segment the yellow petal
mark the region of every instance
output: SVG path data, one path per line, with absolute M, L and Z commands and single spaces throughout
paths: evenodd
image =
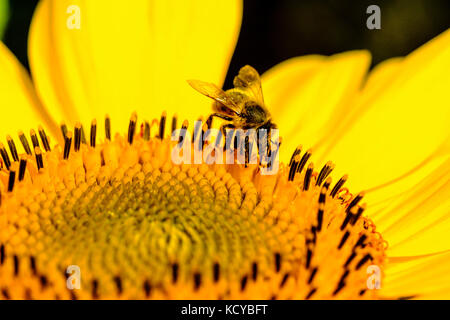
M 374 212 L 371 216 L 377 227 L 389 244 L 389 249 L 388 254 L 392 256 L 411 256 L 428 254 L 450 250 L 450 243 L 448 240 L 448 235 L 450 231 L 450 199 L 448 195 L 450 194 L 450 157 L 425 178 L 407 191 L 383 202 L 382 207 L 378 212 Z
M 350 173 L 349 184 L 353 190 L 370 189 L 402 176 L 410 172 L 420 164 L 428 164 L 431 160 L 430 155 L 448 154 L 449 150 L 447 142 L 450 131 L 450 97 L 447 92 L 450 85 L 450 75 L 447 71 L 450 67 L 450 29 L 411 54 L 395 67 L 395 73 L 391 73 L 388 78 L 389 85 L 385 86 L 374 95 L 371 88 L 366 90 L 372 93 L 370 99 L 364 98 L 364 90 L 359 98 L 359 102 L 364 101 L 364 105 L 357 106 L 360 115 L 353 123 L 349 123 L 344 136 L 336 143 L 332 145 L 326 156 L 337 163 L 337 173 Z
M 392 80 L 397 73 L 404 59 L 398 57 L 396 58 L 392 58 L 382 62 L 376 66 L 370 73 L 363 89 L 363 95 L 365 99 L 377 98 L 376 97 L 377 94 L 391 84 Z
M 189 87 L 185 80 L 195 78 L 221 84 L 224 79 L 239 31 L 243 5 L 238 0 L 210 1 L 200 0 L 184 2 L 161 0 L 148 1 L 138 0 L 126 3 L 119 1 L 44 0 L 40 4 L 33 19 L 30 34 L 30 63 L 33 76 L 39 93 L 48 108 L 60 119 L 73 123 L 79 119 L 86 123 L 93 117 L 101 118 L 107 113 L 112 116 L 114 130 L 125 130 L 127 120 L 132 112 L 137 111 L 142 118 L 154 117 L 166 109 L 169 114 L 178 113 L 182 119 L 189 118 L 210 112 L 210 102 Z
M 391 58 L 377 65 L 368 75 L 362 91 L 355 92 L 354 97 L 347 103 L 352 106 L 340 114 L 340 117 L 337 118 L 332 128 L 330 128 L 332 133 L 323 138 L 322 143 L 315 150 L 315 156 L 321 164 L 322 163 L 328 160 L 328 153 L 347 131 L 358 119 L 367 108 L 365 107 L 382 92 L 385 88 L 391 84 L 393 78 L 401 65 L 402 58 Z
M 313 56 L 307 56 L 288 60 L 273 68 L 263 75 L 263 87 L 266 103 L 272 111 L 274 119 L 280 129 L 280 135 L 284 138 L 280 156 L 285 162 L 298 144 L 316 148 L 327 139 L 332 132 L 334 127 L 348 114 L 351 107 L 350 101 L 360 87 L 370 63 L 370 54 L 365 51 L 355 51 L 335 55 L 331 57 Z
M 381 295 L 390 298 L 408 297 L 419 299 L 450 299 L 450 267 L 450 251 L 444 253 L 420 257 L 413 257 L 405 259 L 391 259 L 390 263 L 386 266 L 385 273 L 385 277 L 381 285 Z
M 344 138 L 340 137 L 335 149 L 327 155 L 337 162 L 336 173 L 350 172 L 349 186 L 353 186 L 352 190 L 367 189 L 366 200 L 369 204 L 367 212 L 390 245 L 389 254 L 399 256 L 428 254 L 450 249 L 450 245 L 446 239 L 450 228 L 448 195 L 450 178 L 448 157 L 449 151 L 449 99 L 446 88 L 450 85 L 450 77 L 444 70 L 450 66 L 450 33 L 447 32 L 403 60 L 396 59 L 388 61 L 377 68 L 358 98 L 360 118 L 343 130 Z
M 10 134 L 13 138 L 19 130 L 23 130 L 27 134 L 31 128 L 36 129 L 38 125 L 45 125 L 51 130 L 48 134 L 56 133 L 57 128 L 49 115 L 42 107 L 35 93 L 28 74 L 15 57 L 4 44 L 0 41 L 0 96 L 2 107 L 0 121 L 0 139 L 4 141 L 5 135 Z

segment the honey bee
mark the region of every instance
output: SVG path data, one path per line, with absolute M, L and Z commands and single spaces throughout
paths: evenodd
M 202 94 L 214 100 L 213 109 L 214 113 L 210 115 L 207 122 L 210 127 L 213 117 L 224 119 L 227 123 L 221 126 L 221 132 L 225 135 L 225 129 L 266 129 L 268 134 L 271 129 L 277 128 L 273 122 L 270 114 L 264 102 L 261 84 L 261 79 L 259 73 L 252 67 L 248 65 L 242 67 L 233 82 L 234 88 L 224 91 L 214 84 L 197 80 L 188 80 L 188 83 L 196 90 Z

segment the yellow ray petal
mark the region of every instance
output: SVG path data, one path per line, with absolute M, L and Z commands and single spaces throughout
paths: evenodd
M 386 297 L 392 298 L 405 297 L 413 297 L 417 299 L 450 299 L 450 267 L 450 251 L 444 253 L 421 257 L 412 257 L 409 259 L 391 259 L 391 262 L 387 264 L 385 271 L 385 277 L 381 285 L 381 294 Z
M 376 94 L 390 85 L 392 81 L 399 69 L 404 58 L 395 57 L 382 62 L 376 66 L 370 73 L 364 86 L 363 91 L 363 95 L 365 99 L 376 98 Z
M 45 111 L 39 101 L 35 93 L 28 74 L 9 50 L 1 41 L 0 44 L 0 96 L 1 102 L 0 133 L 0 139 L 4 141 L 5 135 L 9 134 L 14 137 L 20 129 L 27 133 L 32 128 L 36 129 L 39 124 L 45 125 L 51 130 L 48 134 L 56 133 L 57 128 L 51 118 Z
M 347 131 L 367 109 L 365 106 L 369 104 L 371 100 L 376 99 L 377 95 L 386 88 L 391 85 L 392 79 L 398 71 L 399 68 L 403 59 L 401 58 L 391 58 L 379 64 L 367 75 L 367 79 L 363 87 L 360 91 L 356 92 L 354 98 L 348 103 L 352 105 L 337 118 L 332 128 L 331 128 L 332 133 L 323 138 L 322 143 L 315 150 L 315 156 L 319 162 L 324 162 L 328 160 L 328 152 L 342 137 Z
M 378 212 L 373 212 L 371 216 L 383 236 L 389 243 L 389 254 L 396 256 L 408 256 L 429 254 L 447 250 L 450 250 L 450 243 L 448 240 L 448 236 L 450 229 L 450 199 L 448 196 L 450 193 L 450 159 L 448 158 L 433 172 L 409 190 L 388 200 L 383 202 L 382 207 Z
M 112 116 L 114 128 L 123 130 L 131 112 L 138 111 L 140 117 L 151 117 L 167 109 L 169 114 L 177 112 L 183 118 L 193 119 L 194 115 L 210 112 L 210 102 L 193 91 L 186 83 L 187 79 L 197 78 L 220 84 L 223 80 L 237 39 L 242 13 L 242 1 L 211 1 L 199 0 L 186 2 L 157 0 L 151 1 L 137 0 L 125 4 L 121 1 L 43 0 L 39 6 L 33 20 L 30 33 L 30 64 L 39 94 L 50 110 L 60 119 L 73 123 L 79 119 L 86 123 L 93 117 L 102 117 L 107 113 Z
M 361 115 L 354 123 L 349 125 L 345 133 L 326 155 L 338 164 L 336 172 L 345 172 L 350 173 L 349 185 L 356 189 L 369 189 L 401 176 L 415 168 L 429 158 L 431 154 L 441 155 L 449 152 L 448 144 L 444 144 L 449 135 L 450 114 L 448 89 L 450 85 L 450 75 L 447 71 L 450 67 L 450 30 L 445 32 L 405 58 L 394 74 L 389 75 L 390 84 L 369 99 L 359 98 L 366 104 L 359 106 Z
M 273 112 L 274 121 L 280 126 L 280 135 L 284 137 L 281 153 L 282 160 L 286 161 L 297 145 L 302 144 L 317 147 L 326 140 L 333 131 L 333 129 L 351 109 L 350 101 L 360 87 L 370 63 L 370 54 L 365 51 L 355 51 L 335 55 L 331 57 L 309 56 L 291 59 L 276 66 L 263 75 L 263 86 L 266 102 Z

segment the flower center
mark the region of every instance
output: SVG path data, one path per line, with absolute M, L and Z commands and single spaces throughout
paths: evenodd
M 376 291 L 369 284 L 369 266 L 383 268 L 385 243 L 370 220 L 362 216 L 364 206 L 359 205 L 363 195 L 352 196 L 344 187 L 346 176 L 331 186 L 332 163 L 328 163 L 317 173 L 309 160 L 312 153 L 296 149 L 289 165 L 281 165 L 277 175 L 261 176 L 259 165 L 182 164 L 176 166 L 171 160 L 171 151 L 176 143 L 165 137 L 165 114 L 159 122 L 158 134 L 152 136 L 150 123 L 144 123 L 140 134 L 136 134 L 137 117 L 133 114 L 127 135 L 111 138 L 111 123 L 108 117 L 105 122 L 106 140 L 97 145 L 97 123 L 93 121 L 88 144 L 81 125 L 76 125 L 73 134 L 63 125 L 64 145 L 51 148 L 44 129 L 31 133 L 32 148 L 22 132 L 18 135 L 26 153 L 19 155 L 12 139 L 8 137 L 9 154 L 4 146 L 0 145 L 3 167 L 0 177 L 1 202 L 0 215 L 0 298 L 34 298 L 88 299 L 93 298 L 218 299 L 255 299 L 364 298 L 376 296 Z

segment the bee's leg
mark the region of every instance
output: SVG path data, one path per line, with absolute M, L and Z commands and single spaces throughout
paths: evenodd
M 245 165 L 246 169 L 247 167 L 250 162 L 250 152 L 251 150 L 250 145 L 249 138 L 247 135 L 245 138 L 245 147 L 244 145 L 245 151 Z
M 213 127 L 212 126 L 213 117 L 217 117 L 227 121 L 232 121 L 233 119 L 232 117 L 218 113 L 213 113 L 207 118 L 206 123 L 208 127 L 209 128 Z
M 244 148 L 245 159 L 244 160 L 245 167 L 248 167 L 247 166 L 250 161 L 250 143 L 249 138 L 247 135 L 245 138 L 243 146 L 239 146 L 238 143 L 238 136 L 235 132 L 234 134 L 233 141 L 229 144 L 233 143 L 233 150 L 240 154 L 243 152 L 241 148 Z M 230 123 L 221 126 L 220 130 L 225 138 L 224 151 L 228 147 L 227 144 L 228 140 L 226 136 L 226 129 L 236 129 L 236 128 L 235 124 Z
M 221 140 L 222 142 L 222 136 L 225 142 L 224 145 L 224 150 L 225 150 L 227 146 L 226 143 L 227 143 L 226 136 L 226 129 L 235 129 L 235 128 L 234 124 L 228 123 L 229 124 L 225 124 L 220 127 L 220 132 L 221 136 L 216 140 L 216 145 L 217 147 Z
M 270 145 L 270 153 L 272 150 L 272 145 L 275 145 L 277 149 L 276 148 L 275 152 L 278 152 L 281 144 L 281 137 L 277 137 L 279 138 L 275 141 L 272 140 L 272 136 L 270 135 L 269 139 Z M 273 123 L 271 123 L 269 127 L 270 132 L 273 132 L 270 130 L 274 129 L 278 129 L 278 127 Z M 271 153 L 268 155 L 271 156 Z
M 257 138 L 258 149 L 258 153 L 261 157 L 260 150 L 261 152 L 260 147 L 261 147 L 260 142 L 261 142 L 260 138 L 266 139 L 266 143 L 265 148 L 267 149 L 262 152 L 266 151 L 265 156 L 269 157 L 271 156 L 271 152 L 272 144 L 275 144 L 272 140 L 271 134 L 271 130 L 278 128 L 274 124 L 269 122 L 265 124 L 257 129 L 258 133 Z M 261 129 L 266 131 L 262 131 L 265 133 L 264 136 L 260 137 L 260 131 Z
M 259 158 L 261 157 L 261 153 L 260 155 L 261 149 L 261 139 L 266 139 L 266 149 L 267 149 L 269 145 L 268 142 L 268 136 L 269 136 L 268 132 L 264 126 L 262 126 L 257 128 L 257 138 L 256 136 L 257 142 L 257 150 Z M 266 130 L 265 135 L 266 136 L 261 136 L 262 134 L 261 129 L 262 129 Z
M 274 123 L 270 123 L 269 131 L 270 130 L 275 129 L 279 129 L 278 128 Z M 271 143 L 273 144 L 277 144 L 282 142 L 276 141 L 272 141 L 271 139 Z

